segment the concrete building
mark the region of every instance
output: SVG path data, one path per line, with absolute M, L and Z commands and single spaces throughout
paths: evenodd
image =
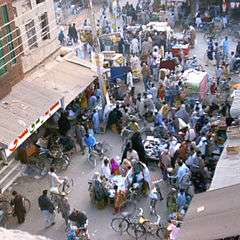
M 21 37 L 22 41 L 23 55 L 22 54 L 23 72 L 25 73 L 29 71 L 38 65 L 42 62 L 59 48 L 59 45 L 57 37 L 59 31 L 56 23 L 53 0 L 14 0 L 12 1 L 15 18 L 15 23 L 19 30 Z
M 13 12 L 12 1 L 10 0 L 0 0 L 0 79 L 1 83 L 0 88 L 0 100 L 4 97 L 10 92 L 13 85 L 20 81 L 23 77 L 23 72 L 21 60 L 19 53 L 21 53 L 21 48 L 16 47 L 21 44 L 21 37 L 18 38 L 18 32 L 16 28 L 15 23 L 13 20 L 14 16 Z

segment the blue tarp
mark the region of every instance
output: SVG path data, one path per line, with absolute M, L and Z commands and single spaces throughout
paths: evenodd
M 110 80 L 115 82 L 117 78 L 122 80 L 126 81 L 127 71 L 128 73 L 128 67 L 126 66 L 122 67 L 112 67 L 110 70 L 111 78 Z

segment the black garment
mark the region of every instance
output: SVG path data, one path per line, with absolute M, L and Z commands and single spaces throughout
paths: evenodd
M 111 126 L 113 124 L 119 124 L 121 123 L 122 115 L 121 111 L 119 109 L 115 108 L 114 110 L 109 113 L 108 124 L 108 126 Z
M 70 214 L 69 219 L 70 220 L 76 223 L 77 225 L 77 227 L 82 228 L 83 228 L 87 221 L 87 217 L 86 214 L 80 211 L 76 210 L 75 210 Z
M 124 42 L 122 38 L 121 39 L 119 42 L 118 47 L 118 52 L 122 54 L 124 53 Z
M 16 216 L 18 220 L 19 225 L 20 224 L 24 222 L 25 220 L 26 211 L 23 201 L 23 197 L 19 194 L 17 194 L 14 198 L 11 203 L 14 207 L 14 213 Z
M 38 199 L 38 203 L 41 210 L 41 211 L 43 210 L 47 210 L 51 213 L 55 212 L 54 211 L 54 206 L 53 204 L 47 195 L 41 195 Z
M 146 163 L 145 152 L 144 146 L 142 142 L 141 134 L 139 132 L 135 132 L 137 133 L 134 133 L 131 139 L 132 143 L 132 148 L 138 153 L 139 159 L 141 162 Z
M 65 136 L 68 131 L 71 127 L 70 123 L 66 116 L 63 114 L 61 114 L 61 116 L 58 121 L 58 125 L 60 133 L 62 136 Z
M 240 43 L 238 43 L 236 47 L 236 51 L 235 55 L 236 57 L 240 57 Z
M 127 143 L 124 150 L 122 156 L 121 163 L 122 165 L 123 160 L 126 159 L 127 155 L 127 153 L 130 147 L 130 143 Z

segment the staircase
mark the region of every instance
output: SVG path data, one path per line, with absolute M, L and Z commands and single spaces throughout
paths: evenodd
M 23 166 L 20 162 L 15 160 L 16 159 L 13 159 L 8 162 L 8 165 L 4 166 L 0 171 L 0 188 L 2 191 L 3 192 L 10 187 L 15 180 L 21 175 L 23 170 Z

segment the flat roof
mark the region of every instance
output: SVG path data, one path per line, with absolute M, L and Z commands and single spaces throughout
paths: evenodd
M 227 145 L 228 146 L 240 146 L 240 139 L 230 139 L 228 138 L 225 143 L 225 146 L 223 151 L 218 161 L 218 163 L 216 167 L 214 176 L 210 187 L 209 190 L 213 190 L 218 189 L 229 186 L 235 185 L 240 183 L 240 154 L 228 154 L 226 150 Z
M 232 186 L 210 191 L 195 195 L 188 210 L 183 223 L 178 240 L 213 240 L 220 239 L 228 237 L 240 235 L 240 193 L 240 184 Z

